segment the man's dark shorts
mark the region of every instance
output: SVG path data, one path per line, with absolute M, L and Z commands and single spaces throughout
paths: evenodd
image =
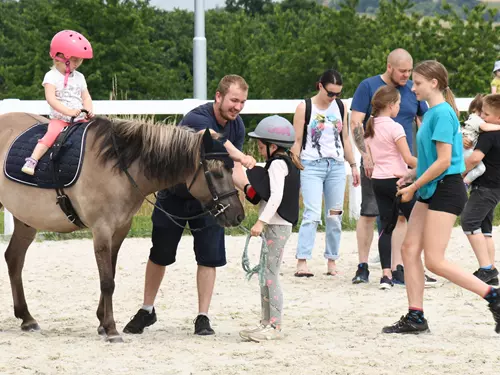
M 362 196 L 360 214 L 361 216 L 374 217 L 378 216 L 379 212 L 375 195 L 373 189 L 372 180 L 366 176 L 363 165 L 361 165 L 360 170 L 361 188 Z
M 198 265 L 209 267 L 220 267 L 226 265 L 226 260 L 224 236 L 224 228 L 218 225 L 212 216 L 208 215 L 195 219 L 189 221 L 176 219 L 177 223 L 181 225 L 182 228 L 173 223 L 166 215 L 155 207 L 152 217 L 153 224 L 152 237 L 152 246 L 149 259 L 156 264 L 166 266 L 174 263 L 176 259 L 177 248 L 183 232 L 183 227 L 188 223 L 193 235 L 195 257 Z M 201 205 L 197 200 L 191 199 L 184 199 L 166 192 L 161 192 L 158 197 L 157 204 L 167 212 L 178 216 L 185 217 L 194 216 L 199 214 L 203 211 Z M 195 229 L 205 228 L 196 232 Z
M 500 188 L 489 188 L 476 185 L 473 185 L 468 201 L 461 216 L 461 222 L 462 228 L 465 234 L 475 234 L 482 233 L 486 236 L 492 237 L 492 228 L 495 208 L 500 201 Z

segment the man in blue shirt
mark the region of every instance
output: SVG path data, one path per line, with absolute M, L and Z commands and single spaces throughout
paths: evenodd
M 199 313 L 195 321 L 195 335 L 211 335 L 215 333 L 209 323 L 208 312 L 216 277 L 216 267 L 224 266 L 226 262 L 224 236 L 224 228 L 218 225 L 213 217 L 209 215 L 190 220 L 177 220 L 178 226 L 159 210 L 155 208 L 153 212 L 152 246 L 146 270 L 143 306 L 123 329 L 125 333 L 141 334 L 145 328 L 157 322 L 154 306 L 154 301 L 163 278 L 166 266 L 175 263 L 177 248 L 187 222 L 193 234 L 195 255 L 198 266 L 197 279 Z M 186 115 L 179 124 L 203 132 L 207 127 L 217 133 L 222 134 L 225 147 L 234 161 L 233 178 L 236 187 L 243 190 L 248 181 L 242 167 L 252 168 L 255 164 L 255 160 L 241 152 L 245 136 L 244 123 L 239 115 L 247 99 L 248 86 L 242 77 L 235 75 L 229 75 L 222 78 L 217 89 L 214 103 L 207 103 L 195 108 Z M 156 203 L 169 213 L 182 217 L 191 217 L 199 214 L 203 211 L 200 203 L 189 194 L 186 185 L 182 184 L 159 192 Z
M 381 75 L 373 76 L 362 81 L 356 90 L 351 105 L 351 119 L 350 124 L 353 134 L 355 143 L 362 156 L 360 172 L 361 180 L 362 198 L 360 216 L 356 227 L 358 245 L 359 265 L 352 282 L 356 284 L 361 283 L 367 283 L 369 274 L 368 265 L 368 257 L 373 237 L 373 229 L 375 221 L 379 213 L 370 178 L 373 170 L 373 164 L 364 144 L 364 128 L 372 110 L 371 101 L 374 94 L 379 87 L 386 85 L 392 85 L 399 90 L 401 97 L 400 111 L 394 120 L 402 125 L 405 131 L 407 141 L 411 151 L 413 147 L 413 122 L 420 124 L 420 117 L 428 110 L 427 103 L 418 101 L 415 94 L 411 90 L 414 83 L 409 80 L 413 67 L 413 60 L 410 54 L 404 49 L 395 49 L 388 55 L 386 72 Z M 405 232 L 400 225 L 405 223 L 405 217 L 399 216 L 398 225 L 392 237 L 395 243 L 401 245 Z M 404 282 L 402 265 L 393 272 L 395 282 Z M 394 265 L 402 263 L 400 252 L 399 256 L 394 259 Z

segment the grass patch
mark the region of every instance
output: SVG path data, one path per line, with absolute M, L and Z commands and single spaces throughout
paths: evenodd
M 151 215 L 153 210 L 152 205 L 145 201 L 140 209 L 133 219 L 132 227 L 128 234 L 128 237 L 150 237 L 152 229 Z M 37 235 L 37 240 L 57 240 L 80 239 L 88 239 L 93 237 L 89 230 L 80 230 L 70 233 L 62 233 L 44 232 Z M 250 229 L 256 221 L 258 217 L 258 207 L 251 204 L 245 200 L 242 201 L 245 211 L 246 217 L 242 224 L 245 228 Z M 344 202 L 344 211 L 342 227 L 344 231 L 354 231 L 356 227 L 356 220 L 348 216 L 348 188 L 346 185 L 346 196 Z M 244 235 L 245 233 L 239 228 L 226 228 L 226 235 Z M 500 205 L 496 207 L 495 212 L 493 225 L 496 226 L 500 225 Z M 302 216 L 303 209 L 302 200 L 300 200 L 300 204 L 299 223 L 294 227 L 293 231 L 298 233 Z M 4 212 L 0 209 L 0 234 L 4 234 Z M 322 224 L 318 228 L 318 232 L 324 232 L 325 228 Z M 461 225 L 459 216 L 456 221 L 455 226 Z M 190 235 L 189 230 L 185 230 L 183 235 Z M 153 201 L 155 200 L 154 196 L 148 197 Z

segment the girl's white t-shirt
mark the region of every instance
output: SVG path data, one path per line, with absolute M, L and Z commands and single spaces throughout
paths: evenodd
M 307 134 L 306 147 L 301 152 L 301 159 L 306 160 L 316 160 L 324 158 L 332 158 L 340 161 L 344 161 L 344 151 L 341 139 L 341 134 L 343 123 L 338 105 L 334 100 L 327 109 L 323 110 L 320 109 L 312 102 L 310 123 L 307 126 Z
M 86 80 L 83 74 L 77 71 L 74 71 L 69 75 L 66 88 L 64 84 L 65 75 L 60 72 L 57 69 L 53 68 L 45 74 L 42 85 L 49 84 L 53 85 L 56 89 L 55 93 L 56 97 L 62 104 L 71 109 L 82 109 L 83 105 L 82 94 L 87 88 Z M 49 115 L 51 119 L 58 119 L 66 122 L 70 122 L 70 117 L 62 114 L 56 111 L 51 107 L 51 110 Z M 80 120 L 85 118 L 85 114 L 83 113 L 74 120 Z

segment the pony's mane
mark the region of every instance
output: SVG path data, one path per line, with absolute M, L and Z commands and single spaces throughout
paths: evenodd
M 97 116 L 93 121 L 92 127 L 97 131 L 93 147 L 97 149 L 98 160 L 103 164 L 114 161 L 113 168 L 128 167 L 137 160 L 141 169 L 148 179 L 156 179 L 162 181 L 180 181 L 182 177 L 194 172 L 199 161 L 202 136 L 187 128 L 171 125 L 149 123 L 129 120 L 109 119 Z M 114 134 L 119 156 L 114 150 L 112 134 Z

